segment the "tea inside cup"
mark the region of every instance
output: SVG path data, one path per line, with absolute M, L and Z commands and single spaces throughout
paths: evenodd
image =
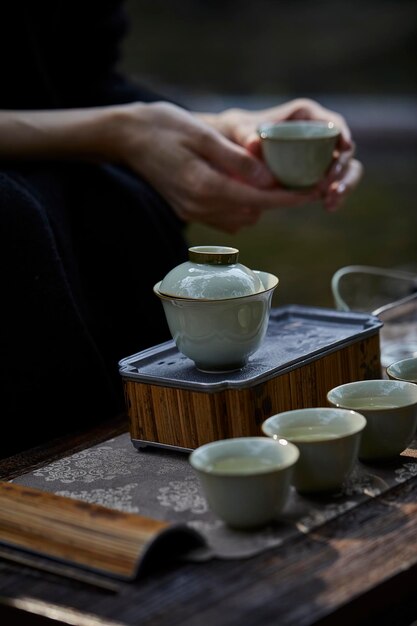
M 266 524 L 276 519 L 285 507 L 289 494 L 293 469 L 299 458 L 299 452 L 296 446 L 286 441 L 275 441 L 266 437 L 239 437 L 220 440 L 205 444 L 196 449 L 190 454 L 189 461 L 199 477 L 210 509 L 229 526 L 242 529 L 255 528 Z

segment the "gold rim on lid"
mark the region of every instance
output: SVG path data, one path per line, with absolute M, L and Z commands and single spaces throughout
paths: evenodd
M 219 246 L 195 246 L 188 249 L 190 262 L 218 265 L 228 265 L 237 263 L 239 254 L 239 250 L 233 247 Z

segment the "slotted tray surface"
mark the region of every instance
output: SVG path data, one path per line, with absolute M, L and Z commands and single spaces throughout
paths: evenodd
M 366 313 L 344 312 L 318 307 L 307 307 L 299 305 L 272 308 L 267 332 L 264 342 L 242 370 L 216 374 L 199 372 L 190 359 L 179 353 L 173 341 L 163 343 L 121 360 L 119 364 L 119 372 L 123 378 L 139 382 L 208 392 L 231 388 L 245 388 L 258 384 L 275 376 L 292 370 L 311 361 L 378 332 L 379 328 L 383 325 L 379 318 Z

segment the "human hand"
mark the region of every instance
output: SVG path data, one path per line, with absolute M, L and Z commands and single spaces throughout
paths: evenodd
M 261 159 L 261 150 L 260 139 L 256 129 L 261 123 L 297 119 L 306 119 L 332 121 L 340 128 L 341 134 L 334 157 L 334 161 L 325 178 L 317 187 L 324 206 L 327 211 L 335 211 L 342 205 L 351 191 L 357 186 L 363 175 L 363 166 L 354 156 L 355 147 L 351 137 L 350 130 L 343 116 L 336 112 L 323 107 L 318 102 L 308 99 L 296 99 L 272 108 L 255 111 L 249 111 L 241 109 L 228 109 L 214 117 L 207 115 L 207 120 L 212 123 L 229 138 L 244 147 L 254 155 Z
M 227 137 L 203 120 L 181 108 L 165 102 L 158 103 L 125 105 L 121 108 L 122 132 L 116 133 L 115 151 L 119 160 L 145 178 L 169 203 L 180 218 L 188 222 L 199 222 L 229 233 L 234 233 L 243 227 L 255 224 L 264 209 L 299 206 L 319 198 L 319 190 L 292 192 L 276 186 L 276 180 L 257 154 Z

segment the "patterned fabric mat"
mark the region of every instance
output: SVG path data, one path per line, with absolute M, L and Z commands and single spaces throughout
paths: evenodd
M 102 505 L 108 507 L 175 523 L 185 523 L 201 534 L 206 540 L 208 548 L 189 553 L 186 557 L 192 560 L 247 558 L 272 547 L 276 547 L 297 534 L 306 533 L 362 503 L 417 475 L 417 459 L 413 451 L 417 449 L 417 441 L 410 447 L 410 456 L 402 456 L 395 462 L 388 465 L 372 466 L 358 463 L 341 493 L 324 498 L 306 498 L 292 491 L 282 518 L 262 529 L 254 531 L 239 531 L 230 529 L 209 510 L 197 477 L 189 463 L 187 454 L 154 447 L 138 450 L 133 446 L 129 433 L 119 436 L 14 479 L 11 482 Z

